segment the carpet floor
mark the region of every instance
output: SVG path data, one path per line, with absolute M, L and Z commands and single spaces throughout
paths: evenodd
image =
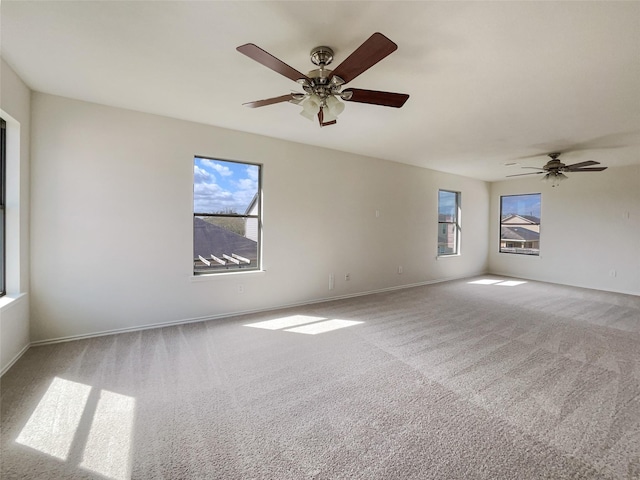
M 489 276 L 448 282 L 231 318 L 87 339 L 31 348 L 2 378 L 0 477 L 8 479 L 225 479 L 321 480 L 336 479 L 397 480 L 423 479 L 640 479 L 640 297 Z

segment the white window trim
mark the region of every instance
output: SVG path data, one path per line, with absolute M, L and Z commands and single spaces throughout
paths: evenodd
M 456 203 L 457 207 L 456 218 L 456 222 L 455 224 L 457 228 L 456 243 L 456 252 L 447 254 L 448 253 L 437 253 L 436 259 L 457 257 L 461 256 L 461 218 L 462 214 L 461 209 L 461 192 L 453 190 L 443 189 L 445 188 L 438 188 L 438 197 L 437 201 L 438 205 L 438 228 L 441 223 L 439 219 L 439 193 L 442 191 L 456 194 Z

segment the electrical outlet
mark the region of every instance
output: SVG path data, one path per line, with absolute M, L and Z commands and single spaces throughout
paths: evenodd
M 345 276 L 345 281 L 350 281 L 350 273 L 346 273 Z
M 244 294 L 244 285 L 242 284 L 238 284 L 237 288 L 238 294 Z
M 615 269 L 611 269 L 613 270 L 610 270 L 609 275 L 612 277 L 616 277 L 617 275 L 617 273 Z
M 398 272 L 398 274 L 402 274 L 403 272 L 403 268 L 402 266 L 398 266 L 397 274 Z
M 335 278 L 333 273 L 332 272 L 329 276 L 329 290 L 333 290 L 335 285 Z

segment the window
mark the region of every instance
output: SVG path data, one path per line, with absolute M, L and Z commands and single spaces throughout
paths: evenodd
M 6 238 L 5 234 L 6 220 L 6 210 L 5 206 L 6 202 L 6 121 L 0 118 L 0 205 L 0 296 L 6 295 Z
M 260 268 L 261 208 L 261 165 L 201 157 L 194 157 L 194 217 L 193 232 L 194 248 L 193 253 L 194 275 L 237 271 L 256 270 Z
M 500 252 L 538 256 L 540 251 L 540 215 L 541 193 L 519 195 L 501 196 L 500 207 Z
M 451 191 L 439 190 L 438 195 L 438 255 L 441 256 L 459 254 L 460 236 L 460 193 Z

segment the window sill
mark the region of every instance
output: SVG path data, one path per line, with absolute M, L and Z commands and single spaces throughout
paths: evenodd
M 529 254 L 514 253 L 508 252 L 499 252 L 498 251 L 499 255 L 515 257 L 517 258 L 522 257 L 536 258 L 540 258 L 540 254 L 537 255 Z
M 27 293 L 20 293 L 16 294 L 8 294 L 2 297 L 0 297 L 0 310 L 4 310 L 9 308 L 13 305 L 21 298 L 27 295 L 25 294 Z
M 219 279 L 232 277 L 237 276 L 241 276 L 262 275 L 266 273 L 266 270 L 251 270 L 247 271 L 233 271 L 221 273 L 216 273 L 196 275 L 191 274 L 190 278 L 191 282 L 195 282 L 210 281 L 215 279 Z
M 438 260 L 446 258 L 454 258 L 459 257 L 462 255 L 459 253 L 455 254 L 438 255 L 436 256 L 436 260 Z

